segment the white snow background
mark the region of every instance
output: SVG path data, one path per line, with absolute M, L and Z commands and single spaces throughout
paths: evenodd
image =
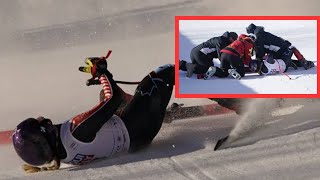
M 265 30 L 283 38 L 291 42 L 293 46 L 297 47 L 307 60 L 311 60 L 317 64 L 317 22 L 314 20 L 179 20 L 179 59 L 185 60 L 191 63 L 190 56 L 190 52 L 193 47 L 213 37 L 220 36 L 226 31 L 233 31 L 239 34 L 246 34 L 246 28 L 251 22 L 258 26 L 264 26 Z M 297 70 L 290 68 L 286 73 L 291 77 L 291 81 L 286 75 L 282 74 L 264 76 L 260 76 L 256 73 L 248 74 L 240 80 L 233 79 L 231 76 L 224 78 L 213 77 L 207 80 L 197 79 L 195 74 L 190 78 L 186 78 L 186 72 L 180 71 L 179 76 L 180 94 L 317 94 L 317 67 L 307 70 L 305 70 L 301 67 Z M 219 67 L 220 63 L 219 59 L 213 59 L 215 65 Z M 293 54 L 293 59 L 297 58 Z

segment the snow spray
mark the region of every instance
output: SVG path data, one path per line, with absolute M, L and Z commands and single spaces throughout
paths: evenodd
M 266 118 L 277 105 L 279 100 L 280 99 L 252 99 L 254 100 L 250 101 L 246 104 L 245 103 L 246 109 L 247 110 L 240 118 L 240 119 L 232 131 L 231 131 L 228 139 L 227 142 L 230 143 L 240 138 L 252 130 L 264 124 L 266 122 L 264 122 Z

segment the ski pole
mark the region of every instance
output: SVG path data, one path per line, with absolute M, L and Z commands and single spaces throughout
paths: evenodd
M 291 81 L 292 79 L 288 74 L 283 71 L 282 70 L 280 66 L 280 62 L 279 64 L 278 60 L 276 60 L 278 64 L 279 68 L 279 72 L 282 74 L 286 75 Z
M 89 86 L 93 85 L 97 85 L 101 84 L 99 80 L 95 79 L 89 79 L 88 81 L 87 79 L 86 85 Z M 115 81 L 116 83 L 123 84 L 132 85 L 136 85 L 140 83 L 139 81 L 134 82 L 124 81 Z

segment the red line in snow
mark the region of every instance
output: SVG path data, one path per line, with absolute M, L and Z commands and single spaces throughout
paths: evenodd
M 12 142 L 12 136 L 13 130 L 7 130 L 9 131 L 4 131 L 0 132 L 0 145 L 9 144 Z
M 216 115 L 230 113 L 235 111 L 233 111 L 228 109 L 220 106 L 221 105 L 215 104 L 208 104 L 210 105 L 193 106 L 197 108 L 204 116 L 212 115 Z M 0 145 L 4 145 L 11 144 L 12 142 L 12 136 L 13 130 L 9 130 L 5 131 L 0 131 Z M 183 106 L 182 108 L 184 108 Z

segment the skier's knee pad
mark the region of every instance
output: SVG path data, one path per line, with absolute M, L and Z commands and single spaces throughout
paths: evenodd
M 170 85 L 174 85 L 175 70 L 175 66 L 172 64 L 167 64 L 159 67 L 155 70 L 154 71 L 156 74 L 158 78 L 160 78 L 165 81 L 165 83 L 169 84 Z

